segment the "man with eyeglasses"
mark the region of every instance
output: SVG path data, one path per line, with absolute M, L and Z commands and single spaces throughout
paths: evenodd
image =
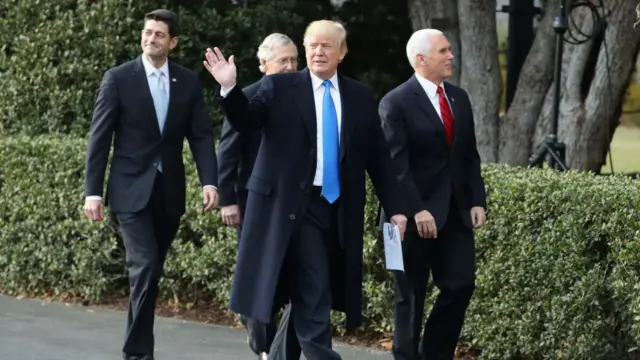
M 252 171 L 261 142 L 262 132 L 258 131 L 248 134 L 241 134 L 235 131 L 225 119 L 223 125 L 219 147 L 218 164 L 221 216 L 224 224 L 236 228 L 238 241 L 241 236 L 242 222 L 248 194 L 245 188 Z M 273 33 L 266 37 L 258 48 L 257 56 L 260 63 L 259 69 L 265 76 L 278 73 L 293 72 L 297 70 L 298 58 L 297 47 L 290 38 L 283 34 Z M 260 359 L 266 359 L 277 330 L 275 318 L 268 325 L 254 319 L 241 316 L 241 320 L 248 331 L 248 342 L 253 352 L 257 354 Z M 249 99 L 257 94 L 264 78 L 244 88 L 243 91 Z M 286 350 L 297 353 L 299 358 L 300 350 L 297 341 L 293 341 L 292 348 Z M 274 304 L 274 314 L 286 303 L 286 298 Z M 287 306 L 283 314 L 283 319 L 288 319 L 291 308 Z

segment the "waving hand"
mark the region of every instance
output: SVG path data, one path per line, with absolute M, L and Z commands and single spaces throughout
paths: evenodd
M 227 61 L 218 47 L 214 47 L 214 50 L 208 47 L 205 55 L 206 59 L 203 63 L 205 67 L 211 74 L 218 83 L 222 86 L 223 90 L 229 89 L 236 84 L 237 71 L 234 62 L 234 57 L 232 54 Z

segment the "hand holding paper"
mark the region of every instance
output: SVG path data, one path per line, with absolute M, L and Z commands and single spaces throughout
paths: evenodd
M 406 216 L 401 214 L 397 214 L 397 215 L 392 216 L 390 220 L 391 224 L 395 225 L 398 228 L 401 241 L 404 237 L 405 229 L 406 231 L 407 220 Z
M 404 272 L 404 268 L 401 237 L 399 226 L 389 223 L 383 223 L 383 233 L 385 252 L 386 268 L 389 270 L 398 270 Z

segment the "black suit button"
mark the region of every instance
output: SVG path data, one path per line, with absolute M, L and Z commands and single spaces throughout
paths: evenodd
M 304 182 L 301 182 L 299 185 L 301 189 L 305 189 L 306 185 Z
M 296 218 L 294 214 L 290 214 L 289 217 L 290 220 L 295 220 L 295 218 Z

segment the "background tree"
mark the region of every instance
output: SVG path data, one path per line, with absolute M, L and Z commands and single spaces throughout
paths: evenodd
M 498 121 L 502 88 L 502 82 L 498 57 L 498 46 L 495 11 L 496 7 L 496 0 L 408 0 L 409 14 L 414 30 L 429 27 L 440 29 L 444 32 L 452 46 L 455 57 L 454 63 L 456 68 L 451 81 L 462 86 L 468 92 L 474 106 L 473 110 L 476 126 L 476 134 L 479 152 L 483 161 L 494 162 L 498 161 L 498 140 L 499 132 Z
M 635 18 L 634 3 L 621 0 L 608 0 L 598 12 L 606 22 L 606 30 L 580 45 L 565 44 L 562 62 L 562 73 L 558 133 L 559 139 L 567 145 L 567 165 L 574 169 L 598 172 L 604 163 L 614 132 L 620 121 L 625 92 L 629 85 L 637 61 L 640 42 L 640 32 L 631 30 Z M 552 18 L 557 15 L 558 0 L 546 1 L 545 11 L 530 53 L 521 73 L 513 104 L 502 121 L 500 161 L 511 164 L 525 164 L 531 153 L 549 131 L 552 111 L 553 89 L 553 58 L 555 48 Z M 571 31 L 577 35 L 577 29 L 584 34 L 594 33 L 594 20 L 592 12 L 585 7 L 572 11 Z
M 413 28 L 438 27 L 445 31 L 455 48 L 459 46 L 458 61 L 460 84 L 468 90 L 473 101 L 479 150 L 484 161 L 496 161 L 516 165 L 526 165 L 530 156 L 549 131 L 551 115 L 555 45 L 553 22 L 559 11 L 559 0 L 542 1 L 543 15 L 537 28 L 534 42 L 521 72 L 513 102 L 504 116 L 498 121 L 501 82 L 497 54 L 497 34 L 495 24 L 496 0 L 453 1 L 449 0 L 408 0 Z M 619 122 L 626 91 L 630 83 L 637 59 L 640 40 L 640 32 L 631 30 L 636 17 L 636 3 L 622 0 L 609 0 L 595 10 L 606 22 L 606 30 L 583 44 L 565 44 L 562 62 L 562 80 L 558 135 L 567 147 L 566 161 L 568 166 L 574 169 L 599 172 L 605 160 L 613 134 Z M 592 11 L 585 6 L 570 12 L 570 30 L 573 34 L 598 33 Z M 568 9 L 572 8 L 573 1 L 568 1 Z

